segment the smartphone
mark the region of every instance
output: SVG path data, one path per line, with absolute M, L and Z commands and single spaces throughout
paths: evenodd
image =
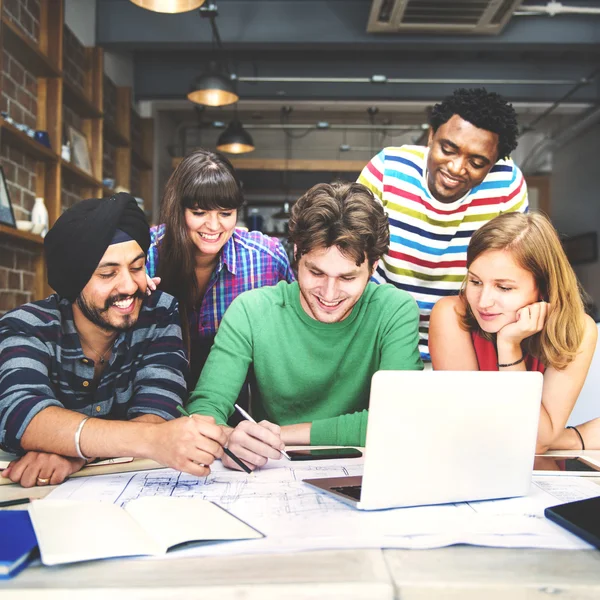
M 587 457 L 571 456 L 557 456 L 535 455 L 533 475 L 559 475 L 582 476 L 589 476 L 600 477 L 600 463 Z
M 314 449 L 288 450 L 287 452 L 292 461 L 321 460 L 333 459 L 352 458 L 357 458 L 362 456 L 362 452 L 354 448 L 334 448 L 330 449 Z
M 600 549 L 600 512 L 600 496 L 589 499 L 571 502 L 545 509 L 545 516 L 582 539 Z

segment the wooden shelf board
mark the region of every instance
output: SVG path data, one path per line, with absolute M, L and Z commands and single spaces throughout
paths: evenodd
M 152 161 L 151 161 L 144 157 L 134 149 L 132 148 L 131 156 L 133 164 L 137 167 L 143 170 L 150 170 L 153 168 Z
M 0 224 L 0 239 L 7 237 L 20 240 L 34 244 L 39 245 L 43 245 L 43 239 L 40 235 L 33 234 L 30 232 L 24 231 L 4 225 Z
M 39 160 L 47 162 L 55 162 L 60 158 L 53 151 L 36 140 L 31 138 L 26 134 L 18 129 L 13 125 L 0 118 L 0 127 L 2 130 L 4 138 L 9 145 L 17 148 L 23 152 Z
M 78 88 L 73 84 L 65 79 L 63 79 L 63 96 L 64 104 L 78 114 L 81 118 L 101 118 L 103 115 L 102 111 L 94 105 L 90 99 Z
M 105 120 L 103 124 L 104 138 L 112 144 L 118 147 L 129 147 L 130 140 L 121 132 L 117 129 L 115 125 L 110 122 Z
M 101 188 L 103 184 L 91 175 L 82 170 L 71 163 L 61 159 L 61 165 L 66 173 L 70 175 L 81 185 L 85 187 L 94 187 Z
M 9 53 L 28 70 L 38 77 L 61 77 L 61 71 L 39 48 L 35 43 L 31 40 L 15 25 L 6 17 L 2 16 L 1 20 L 2 24 L 2 32 L 4 40 L 4 46 Z

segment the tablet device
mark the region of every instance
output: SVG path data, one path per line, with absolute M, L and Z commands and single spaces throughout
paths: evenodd
M 582 500 L 551 507 L 545 509 L 545 516 L 582 539 L 600 549 L 600 496 L 589 499 Z
M 592 459 L 588 457 L 573 455 L 554 456 L 540 455 L 535 455 L 533 475 L 559 475 L 600 477 L 600 463 L 596 459 Z

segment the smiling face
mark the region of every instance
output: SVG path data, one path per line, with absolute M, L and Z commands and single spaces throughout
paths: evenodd
M 205 210 L 198 208 L 191 209 L 185 208 L 185 221 L 190 239 L 201 254 L 212 255 L 217 255 L 232 235 L 235 228 L 237 217 L 237 210 L 233 209 Z
M 76 301 L 74 311 L 79 310 L 86 319 L 107 332 L 122 331 L 130 328 L 137 322 L 146 290 L 145 254 L 134 240 L 109 246 L 95 271 Z
M 324 323 L 333 323 L 342 321 L 349 316 L 354 306 L 360 298 L 368 282 L 372 272 L 366 259 L 358 266 L 341 252 L 337 246 L 326 248 L 319 248 L 311 251 L 302 256 L 298 263 L 298 282 L 300 290 L 300 301 L 303 309 L 311 318 Z
M 429 151 L 427 162 L 427 181 L 430 192 L 439 202 L 450 203 L 458 200 L 483 181 L 497 160 L 498 134 L 477 127 L 457 115 L 453 115 L 448 121 L 439 127 L 435 133 L 430 129 L 428 145 Z
M 479 255 L 472 263 L 468 271 L 465 297 L 477 322 L 483 331 L 489 333 L 497 333 L 503 326 L 516 321 L 516 312 L 525 306 L 539 301 L 539 291 L 532 274 L 517 264 L 508 250 L 489 250 Z

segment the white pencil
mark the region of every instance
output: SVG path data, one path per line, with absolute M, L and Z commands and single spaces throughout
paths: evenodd
M 237 404 L 234 404 L 235 408 L 240 414 L 244 419 L 248 420 L 253 423 L 257 423 L 253 417 Z M 289 456 L 285 450 L 280 450 L 281 453 L 286 459 L 291 460 L 290 456 Z

